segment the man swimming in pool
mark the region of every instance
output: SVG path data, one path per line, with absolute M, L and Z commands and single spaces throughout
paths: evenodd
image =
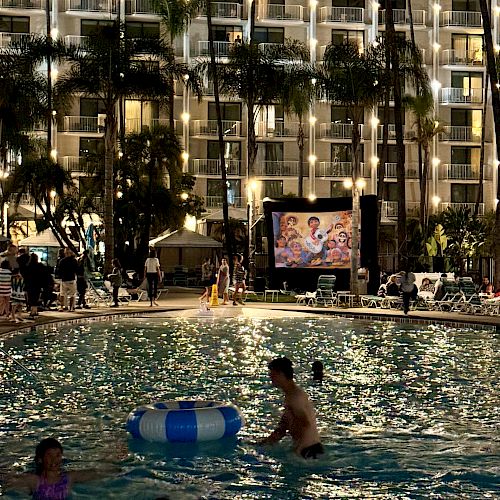
M 272 385 L 282 390 L 285 396 L 284 404 L 285 409 L 278 426 L 269 436 L 260 442 L 260 444 L 272 444 L 281 440 L 288 432 L 292 438 L 295 452 L 305 458 L 316 458 L 324 452 L 316 426 L 316 416 L 314 408 L 307 395 L 293 380 L 293 366 L 291 361 L 285 357 L 273 359 L 268 366 Z

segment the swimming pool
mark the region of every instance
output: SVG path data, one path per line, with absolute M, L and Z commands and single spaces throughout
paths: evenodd
M 1 348 L 36 374 L 38 381 L 0 353 L 0 466 L 22 470 L 31 466 L 35 445 L 42 437 L 55 436 L 62 440 L 69 468 L 94 468 L 103 463 L 119 463 L 122 471 L 104 480 L 75 487 L 75 498 L 280 499 L 351 498 L 403 499 L 408 498 L 498 498 L 500 479 L 498 456 L 500 450 L 499 335 L 486 330 L 407 325 L 310 316 L 264 318 L 248 309 L 244 316 L 223 318 L 148 317 L 39 330 L 0 340 Z M 123 427 L 128 412 L 140 403 L 177 398 L 207 398 L 232 401 L 242 409 L 248 424 L 235 439 L 192 445 L 151 444 L 130 439 Z M 297 379 L 315 403 L 327 457 L 311 464 L 294 457 L 286 440 L 270 450 L 253 446 L 252 441 L 267 434 L 279 415 L 281 394 L 269 384 L 266 362 L 277 355 L 288 355 L 295 363 Z M 309 366 L 315 358 L 324 362 L 326 376 L 322 385 L 313 382 Z M 18 498 L 9 492 L 6 498 Z

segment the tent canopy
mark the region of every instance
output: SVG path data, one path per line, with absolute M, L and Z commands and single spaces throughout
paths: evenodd
M 30 236 L 18 242 L 18 245 L 22 247 L 61 247 L 61 245 L 55 236 L 51 229 L 47 229 L 35 235 Z M 77 246 L 79 245 L 75 242 L 72 242 Z
M 242 208 L 228 207 L 228 214 L 230 219 L 234 219 L 242 221 L 247 221 L 248 217 L 246 208 Z M 206 214 L 203 218 L 207 221 L 223 221 L 223 213 L 222 209 L 215 211 Z
M 222 248 L 223 244 L 214 239 L 189 230 L 184 228 L 178 230 L 163 236 L 161 236 L 150 241 L 149 244 L 157 248 Z

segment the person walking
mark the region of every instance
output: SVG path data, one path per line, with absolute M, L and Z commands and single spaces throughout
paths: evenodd
M 8 318 L 10 313 L 11 284 L 11 280 L 12 274 L 10 268 L 9 260 L 5 259 L 0 264 L 0 317 Z
M 233 258 L 233 282 L 234 286 L 233 301 L 233 306 L 237 306 L 238 304 L 245 305 L 243 298 L 246 288 L 245 280 L 246 276 L 246 272 L 242 264 L 243 257 L 239 255 L 235 255 Z
M 210 297 L 210 294 L 212 286 L 215 282 L 214 277 L 214 268 L 211 262 L 209 257 L 205 257 L 201 270 L 202 274 L 202 279 L 201 283 L 205 288 L 204 292 L 199 298 L 200 302 L 209 301 Z
M 107 277 L 110 281 L 112 286 L 112 290 L 113 304 L 111 307 L 119 307 L 118 294 L 119 296 L 119 289 L 121 286 L 123 281 L 122 272 L 122 268 L 120 262 L 116 257 L 112 261 L 113 268 L 112 273 Z
M 77 270 L 77 281 L 76 281 L 78 296 L 78 300 L 76 308 L 81 308 L 90 309 L 90 306 L 87 305 L 85 295 L 88 287 L 87 280 L 87 274 L 89 271 L 90 263 L 88 255 L 88 250 L 85 250 L 82 254 L 77 261 L 78 265 Z
M 149 255 L 145 262 L 144 269 L 144 274 L 146 278 L 148 286 L 147 288 L 148 292 L 148 296 L 150 301 L 150 307 L 154 305 L 158 305 L 157 301 L 156 301 L 158 293 L 157 290 L 159 281 L 161 276 L 161 272 L 159 260 L 157 257 L 155 249 L 151 247 L 149 251 Z
M 229 300 L 229 266 L 226 258 L 221 258 L 221 264 L 219 268 L 217 279 L 217 286 L 220 294 L 222 292 L 223 300 L 222 305 L 227 305 Z
M 400 273 L 401 277 L 401 288 L 403 301 L 403 305 L 404 315 L 408 314 L 410 306 L 410 301 L 411 299 L 415 300 L 417 298 L 418 292 L 417 286 L 415 284 L 415 275 L 411 272 L 404 272 L 404 271 Z
M 46 273 L 43 265 L 39 261 L 38 255 L 34 253 L 31 253 L 29 262 L 26 267 L 25 284 L 25 288 L 27 296 L 28 306 L 30 309 L 29 319 L 33 319 L 38 316 L 38 306 L 40 298 L 41 290 L 44 284 Z
M 67 302 L 69 311 L 74 311 L 76 293 L 77 289 L 76 278 L 77 277 L 78 263 L 74 253 L 71 249 L 67 248 L 63 251 L 65 256 L 59 263 L 59 270 L 61 281 L 61 311 L 65 308 Z

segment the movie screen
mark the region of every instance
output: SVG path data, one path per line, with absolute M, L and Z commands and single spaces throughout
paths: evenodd
M 352 210 L 313 213 L 309 212 L 272 212 L 274 243 L 274 255 L 275 267 L 298 268 L 340 268 L 349 269 L 351 256 L 352 216 Z

